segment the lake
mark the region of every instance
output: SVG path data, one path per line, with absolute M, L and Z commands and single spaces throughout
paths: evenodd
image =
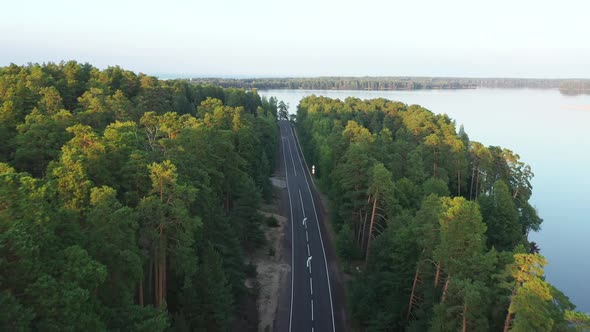
M 305 96 L 313 94 L 342 99 L 350 96 L 363 99 L 384 98 L 410 104 L 418 104 L 436 113 L 445 113 L 457 121 L 457 129 L 462 123 L 470 139 L 481 142 L 485 145 L 498 145 L 510 149 L 519 154 L 524 162 L 530 164 L 534 173 L 532 203 L 544 220 L 541 231 L 529 235 L 530 239 L 538 244 L 549 263 L 545 268 L 547 280 L 568 295 L 581 311 L 590 313 L 590 261 L 587 255 L 590 251 L 585 245 L 586 241 L 590 242 L 590 199 L 586 196 L 590 185 L 590 178 L 585 172 L 590 170 L 590 95 L 570 96 L 563 95 L 557 90 L 527 89 L 472 89 L 468 90 L 362 91 L 304 90 L 258 90 L 260 96 L 274 96 L 290 105 L 290 112 L 295 112 L 299 101 Z

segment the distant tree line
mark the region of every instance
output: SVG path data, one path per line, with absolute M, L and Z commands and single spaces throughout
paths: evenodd
M 337 234 L 336 249 L 343 260 L 345 269 L 354 276 L 348 287 L 352 317 L 358 330 L 378 331 L 581 331 L 590 328 L 590 317 L 578 312 L 566 296 L 546 281 L 542 272 L 546 262 L 536 245 L 528 240 L 528 232 L 539 230 L 542 220 L 529 202 L 532 192 L 532 170 L 515 152 L 496 146 L 489 146 L 470 140 L 462 126 L 457 130 L 455 122 L 446 115 L 437 115 L 417 105 L 408 105 L 383 99 L 363 100 L 348 97 L 345 101 L 309 95 L 299 103 L 296 124 L 307 161 L 315 165 L 317 182 L 330 199 L 333 227 Z
M 11 65 L 0 70 L 0 331 L 168 331 L 229 331 L 246 297 L 256 290 L 245 287 L 246 276 L 255 274 L 255 267 L 244 263 L 244 255 L 264 244 L 259 203 L 271 195 L 269 176 L 273 169 L 278 143 L 276 119 L 278 103 L 274 98 L 268 100 L 251 91 L 190 84 L 184 81 L 166 81 L 114 67 L 100 70 L 88 64 L 64 62 L 21 66 Z
M 437 78 L 381 77 L 319 77 L 317 78 L 273 78 L 239 79 L 199 78 L 190 79 L 190 82 L 197 84 L 211 84 L 226 87 L 236 87 L 248 89 L 309 89 L 332 90 L 402 90 L 425 89 L 457 89 L 474 88 L 476 87 L 465 82 L 458 82 L 450 80 Z
M 590 94 L 590 80 L 570 80 L 561 82 L 559 88 L 562 93 L 568 95 Z
M 571 90 L 574 86 L 577 91 L 581 85 L 587 90 L 590 85 L 590 80 L 539 79 L 484 78 L 455 78 L 433 77 L 318 77 L 314 78 L 256 78 L 242 79 L 220 78 L 195 78 L 187 80 L 194 84 L 211 84 L 227 88 L 231 87 L 235 88 L 267 90 L 272 89 L 299 89 L 322 90 L 406 90 L 429 89 L 471 89 L 479 87 L 490 88 L 534 88 Z

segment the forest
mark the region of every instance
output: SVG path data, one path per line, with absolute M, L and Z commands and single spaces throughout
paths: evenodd
M 561 83 L 559 89 L 561 93 L 567 95 L 571 95 L 590 94 L 590 80 L 569 80 Z
M 397 77 L 319 77 L 315 78 L 265 78 L 237 79 L 201 78 L 191 79 L 190 82 L 198 84 L 212 84 L 224 87 L 236 87 L 250 89 L 309 89 L 332 90 L 402 90 L 425 89 L 456 89 L 475 88 L 475 86 L 467 82 L 461 82 L 440 78 Z
M 241 79 L 225 78 L 194 78 L 187 80 L 194 84 L 211 84 L 226 87 L 267 90 L 268 89 L 299 89 L 322 90 L 408 90 L 431 89 L 463 89 L 486 88 L 525 88 L 548 89 L 559 89 L 563 92 L 578 93 L 584 92 L 588 93 L 588 86 L 590 86 L 590 80 L 562 79 L 534 79 L 512 78 L 470 78 L 448 77 L 312 77 L 308 78 L 245 78 Z
M 425 108 L 382 99 L 364 100 L 349 97 L 344 101 L 311 95 L 300 101 L 296 116 L 296 125 L 307 161 L 316 166 L 316 181 L 331 203 L 331 226 L 336 234 L 336 248 L 344 271 L 351 277 L 347 287 L 348 304 L 355 330 L 366 331 L 584 331 L 590 329 L 590 316 L 576 311 L 566 295 L 545 281 L 543 269 L 547 262 L 535 243 L 528 241 L 528 233 L 540 229 L 542 221 L 529 201 L 532 193 L 532 170 L 514 151 L 497 146 L 486 146 L 469 138 L 463 127 L 457 128 L 454 120 L 443 114 L 435 114 Z
M 278 150 L 277 101 L 260 97 L 255 91 L 195 85 L 175 80 L 164 81 L 116 67 L 99 70 L 91 65 L 72 62 L 0 67 L 0 309 L 0 331 L 229 331 L 240 317 L 240 305 L 255 291 L 244 284 L 245 277 L 257 272 L 255 267 L 245 263 L 245 255 L 264 244 L 263 223 L 257 207 L 271 195 L 270 177 Z

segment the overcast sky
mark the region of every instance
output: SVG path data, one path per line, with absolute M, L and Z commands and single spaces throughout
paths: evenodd
M 76 60 L 90 63 L 101 68 L 112 65 L 163 77 L 183 75 L 188 76 L 336 76 L 421 76 L 590 78 L 590 1 L 584 0 L 509 0 L 480 1 L 472 0 L 387 0 L 383 1 L 365 0 L 195 0 L 137 1 L 117 0 L 87 1 L 61 0 L 43 1 L 11 0 L 3 2 L 0 23 L 0 64 Z

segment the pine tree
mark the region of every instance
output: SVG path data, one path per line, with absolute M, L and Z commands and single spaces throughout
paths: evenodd
M 499 250 L 510 250 L 523 240 L 523 228 L 519 221 L 519 217 L 512 198 L 509 192 L 508 187 L 502 180 L 498 180 L 495 184 L 490 196 L 480 196 L 479 200 L 483 217 L 488 229 L 487 233 L 488 247 L 495 247 Z

